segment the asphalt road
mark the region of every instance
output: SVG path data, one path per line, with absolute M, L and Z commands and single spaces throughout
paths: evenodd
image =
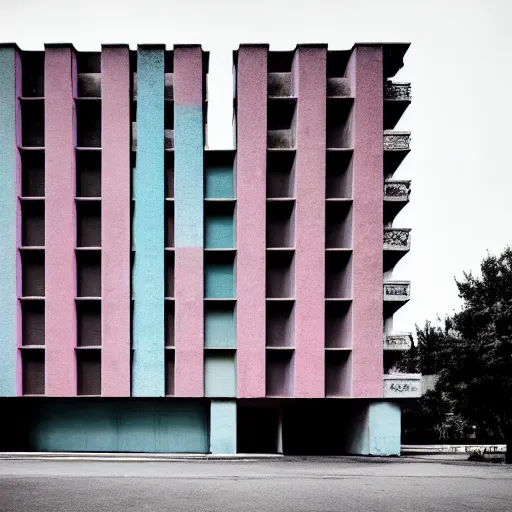
M 0 460 L 0 511 L 41 512 L 82 512 L 173 511 L 300 512 L 369 511 L 390 512 L 465 511 L 472 510 L 512 512 L 512 466 L 460 462 L 446 457 L 439 460 L 418 457 L 406 459 L 320 458 L 284 458 L 280 460 L 247 462 L 243 461 L 121 462 L 77 461 L 28 461 Z

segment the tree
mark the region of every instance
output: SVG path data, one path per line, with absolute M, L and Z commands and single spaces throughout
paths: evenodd
M 460 311 L 445 319 L 444 326 L 434 326 L 428 321 L 423 329 L 417 329 L 418 343 L 414 350 L 409 352 L 397 366 L 404 371 L 419 371 L 425 374 L 437 374 L 439 378 L 436 387 L 440 401 L 448 400 L 454 413 L 492 435 L 497 435 L 504 439 L 507 445 L 506 462 L 512 464 L 512 249 L 508 246 L 500 256 L 489 255 L 481 262 L 481 277 L 475 277 L 471 272 L 463 274 L 463 279 L 456 282 L 463 305 Z M 429 395 L 430 402 L 435 395 Z

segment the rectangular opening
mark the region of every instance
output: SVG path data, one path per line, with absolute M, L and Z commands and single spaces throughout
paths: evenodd
M 44 201 L 22 201 L 21 207 L 22 215 L 22 247 L 41 247 L 45 245 L 45 206 Z
M 101 52 L 76 52 L 76 57 L 77 73 L 101 73 Z
M 175 392 L 175 350 L 165 350 L 165 396 L 174 396 Z
M 77 97 L 101 97 L 101 52 L 76 52 L 77 70 Z
M 294 256 L 293 251 L 267 251 L 266 289 L 266 296 L 269 298 L 294 298 L 295 290 L 295 279 Z
M 327 101 L 327 125 L 326 138 L 327 148 L 350 148 L 353 146 L 352 127 L 352 121 L 353 101 L 347 100 L 331 99 Z
M 164 104 L 164 149 L 170 149 L 174 148 L 174 103 L 167 100 Z
M 101 297 L 101 251 L 84 251 L 77 253 L 77 295 L 80 297 Z
M 76 158 L 77 178 L 76 183 L 77 193 L 77 197 L 101 197 L 101 151 L 82 151 L 78 150 L 76 153 Z
M 45 51 L 21 51 L 22 71 L 22 97 L 44 97 L 44 65 Z
M 291 99 L 287 100 L 281 99 L 269 99 L 267 109 L 267 148 L 282 148 L 287 149 L 294 148 L 296 144 L 296 99 Z
M 289 248 L 294 247 L 294 201 L 279 201 L 277 202 L 267 202 L 266 215 L 266 243 L 268 248 Z
M 231 251 L 225 252 L 215 252 L 205 253 L 205 298 L 211 298 L 228 299 L 235 298 L 234 263 L 235 254 Z
M 174 232 L 175 234 L 174 225 L 175 225 L 174 220 L 174 202 L 166 202 L 165 207 L 165 247 L 172 248 L 174 247 Z
M 174 152 L 166 152 L 164 156 L 164 160 L 165 172 L 164 176 L 165 182 L 165 198 L 174 198 Z
M 326 163 L 326 198 L 352 198 L 353 194 L 352 163 L 352 152 L 327 152 Z
M 205 375 L 205 396 L 210 397 L 236 397 L 236 370 L 235 353 L 231 350 L 218 350 L 205 353 L 204 369 Z
M 83 202 L 77 202 L 77 247 L 101 247 L 101 201 L 85 201 Z
M 174 252 L 166 252 L 165 255 L 165 297 L 174 297 L 175 281 L 175 263 Z
M 22 295 L 25 297 L 44 297 L 45 293 L 45 259 L 43 251 L 27 251 L 22 253 Z
M 351 355 L 350 351 L 327 351 L 325 357 L 325 388 L 326 396 L 351 396 Z
M 22 346 L 28 346 L 34 345 L 39 346 L 45 344 L 45 309 L 44 300 L 38 301 L 30 301 L 22 302 Z
M 294 89 L 292 84 L 292 80 L 293 76 L 291 72 L 270 72 L 268 75 L 267 89 L 269 97 L 290 97 L 294 96 Z
M 350 202 L 342 202 L 340 203 L 327 203 L 326 210 L 326 248 L 352 248 L 352 206 Z
M 77 141 L 77 147 L 86 148 L 101 147 L 101 101 L 76 101 L 76 119 Z
M 326 298 L 352 298 L 352 260 L 350 251 L 326 252 L 325 289 Z
M 280 73 L 291 72 L 295 51 L 269 51 L 268 54 L 268 73 Z
M 22 146 L 27 147 L 43 147 L 45 142 L 44 141 L 44 100 L 33 100 L 31 101 L 21 101 L 22 125 Z
M 219 202 L 205 204 L 205 223 L 204 227 L 205 245 L 205 249 L 221 249 L 225 248 L 230 249 L 235 247 L 234 212 L 234 203 Z
M 205 151 L 204 175 L 205 198 L 210 199 L 215 199 L 234 198 L 234 152 L 230 151 Z
M 97 346 L 101 346 L 102 341 L 101 336 L 101 300 L 95 301 L 79 301 L 76 303 L 77 313 L 77 346 L 82 347 Z
M 22 178 L 21 191 L 23 197 L 44 197 L 45 191 L 45 156 L 43 151 L 22 151 L 21 154 Z
M 101 349 L 93 349 L 91 350 L 81 350 L 76 352 L 77 362 L 77 395 L 88 395 L 97 396 L 101 395 Z
M 266 347 L 290 347 L 294 346 L 294 305 L 293 301 L 267 301 L 266 308 Z
M 22 352 L 22 391 L 23 395 L 44 395 L 45 391 L 45 354 L 44 349 L 31 349 Z
M 175 347 L 175 305 L 174 301 L 167 300 L 169 301 L 165 301 L 165 347 Z
M 295 154 L 292 152 L 267 152 L 267 198 L 291 198 L 295 197 Z
M 205 302 L 204 332 L 205 340 L 205 348 L 236 348 L 236 332 L 235 309 L 235 304 L 229 302 L 225 303 Z
M 266 351 L 266 395 L 278 397 L 290 397 L 293 393 L 293 351 Z
M 325 308 L 325 348 L 352 348 L 352 315 L 350 302 L 327 302 Z
M 170 73 L 166 72 L 164 75 L 164 99 L 167 100 L 173 100 L 173 74 L 171 71 Z
M 350 80 L 347 73 L 348 69 L 348 64 L 350 57 L 350 51 L 327 51 L 327 97 L 346 97 L 351 96 Z

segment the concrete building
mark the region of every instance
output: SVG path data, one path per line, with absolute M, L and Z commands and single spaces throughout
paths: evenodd
M 44 52 L 24 51 L 9 43 L 0 47 L 0 392 L 3 417 L 1 443 L 4 449 L 42 450 L 229 453 L 250 452 L 398 454 L 400 444 L 400 398 L 420 396 L 420 375 L 389 375 L 395 355 L 410 346 L 410 334 L 393 331 L 393 313 L 410 299 L 410 283 L 392 281 L 393 266 L 410 248 L 410 230 L 392 227 L 394 217 L 409 202 L 410 182 L 391 179 L 409 149 L 409 133 L 392 131 L 410 101 L 410 86 L 389 81 L 401 67 L 408 44 L 358 44 L 348 51 L 329 51 L 326 45 L 300 45 L 292 52 L 273 52 L 265 45 L 242 45 L 234 54 L 234 150 L 209 150 L 206 142 L 208 54 L 198 46 L 139 46 L 135 52 L 122 45 L 103 46 L 101 52 L 79 52 L 67 44 L 46 45 Z

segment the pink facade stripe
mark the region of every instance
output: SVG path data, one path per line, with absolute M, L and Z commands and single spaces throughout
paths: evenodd
M 266 156 L 267 134 L 267 69 L 268 47 L 241 46 L 238 52 L 237 87 L 237 148 L 236 171 L 237 211 L 236 217 L 237 261 L 237 398 L 257 398 L 265 396 L 265 335 L 266 227 Z
M 353 125 L 353 142 L 354 146 L 353 167 L 353 305 L 352 394 L 354 398 L 383 397 L 383 351 L 382 347 L 383 329 L 383 185 L 383 70 L 382 47 L 361 45 L 355 47 L 349 65 L 352 88 L 355 92 L 355 99 Z
M 324 349 L 325 311 L 325 197 L 326 129 L 326 64 L 327 52 L 326 48 L 300 46 L 296 51 L 293 70 L 295 90 L 297 95 L 297 136 L 295 169 L 296 189 L 295 228 L 295 299 L 295 343 L 294 398 L 320 398 L 325 396 L 325 353 Z
M 101 56 L 102 88 L 102 163 L 101 184 L 102 196 L 101 225 L 102 255 L 101 276 L 102 290 L 101 319 L 102 341 L 101 390 L 103 396 L 130 396 L 131 371 L 130 370 L 131 350 L 130 335 L 130 253 L 131 249 L 130 234 L 130 105 L 129 47 L 103 47 Z
M 75 256 L 76 234 L 75 179 L 75 128 L 74 99 L 76 88 L 76 64 L 74 50 L 68 46 L 47 46 L 45 58 L 45 239 L 45 355 L 46 376 L 45 387 L 47 396 L 76 396 L 77 389 L 75 349 L 77 336 L 75 300 L 76 292 L 76 263 Z
M 175 396 L 182 397 L 204 397 L 204 378 L 203 355 L 204 340 L 203 301 L 203 248 L 177 248 L 175 256 L 175 294 L 176 298 L 175 307 Z
M 16 144 L 18 148 L 22 145 L 21 118 L 21 102 L 17 99 L 22 96 L 22 72 L 21 57 L 19 51 L 15 51 L 15 79 L 16 113 Z M 22 220 L 21 203 L 18 199 L 16 202 L 16 242 L 18 248 L 22 246 Z M 20 251 L 17 251 L 16 258 L 16 291 L 17 297 L 22 297 L 22 264 Z M 23 394 L 22 383 L 22 356 L 21 352 L 18 348 L 16 362 L 17 366 L 16 379 L 16 393 L 19 397 Z M 17 347 L 22 347 L 22 305 L 20 301 L 17 301 L 17 314 L 16 341 Z M 22 175 L 20 151 L 16 155 L 16 193 L 17 197 L 22 197 L 21 181 Z

